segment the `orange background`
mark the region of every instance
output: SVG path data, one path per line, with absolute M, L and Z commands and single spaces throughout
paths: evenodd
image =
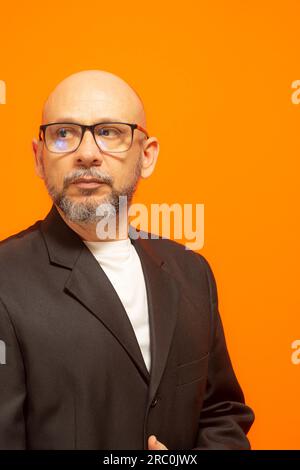
M 293 104 L 291 83 L 300 78 L 299 31 L 300 5 L 299 1 L 186 1 L 177 5 L 172 2 L 152 1 L 75 2 L 55 0 L 47 4 L 35 1 L 0 3 L 0 78 L 7 83 L 7 104 L 0 105 L 1 159 L 1 214 L 0 235 L 1 239 L 26 227 L 47 214 L 51 203 L 43 184 L 34 173 L 31 139 L 37 135 L 42 103 L 51 89 L 67 75 L 85 69 L 104 69 L 121 76 L 135 87 L 144 100 L 148 118 L 148 131 L 160 139 L 161 151 L 155 174 L 140 185 L 135 202 L 205 204 L 205 245 L 200 251 L 210 262 L 217 280 L 221 312 L 232 361 L 248 402 L 256 412 L 256 421 L 249 435 L 254 449 L 299 449 L 300 395 L 299 367 L 291 362 L 291 342 L 300 338 L 299 261 L 299 241 L 300 105 Z

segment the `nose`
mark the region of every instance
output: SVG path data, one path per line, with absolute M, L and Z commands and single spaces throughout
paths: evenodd
M 101 165 L 103 158 L 103 156 L 100 150 L 95 141 L 91 131 L 88 128 L 85 132 L 80 145 L 76 152 L 76 159 L 78 163 L 89 165 L 87 164 L 93 164 L 93 165 L 97 164 Z

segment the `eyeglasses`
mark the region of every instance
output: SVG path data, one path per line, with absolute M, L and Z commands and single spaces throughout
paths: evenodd
M 51 123 L 39 126 L 39 140 L 44 141 L 47 149 L 53 153 L 64 153 L 76 151 L 79 147 L 85 134 L 86 130 L 90 130 L 99 149 L 104 152 L 114 153 L 125 152 L 129 150 L 132 144 L 134 132 L 136 129 L 142 132 L 149 138 L 147 131 L 137 124 L 126 123 L 122 122 L 103 122 L 90 125 L 83 125 L 75 123 L 64 122 L 58 123 Z

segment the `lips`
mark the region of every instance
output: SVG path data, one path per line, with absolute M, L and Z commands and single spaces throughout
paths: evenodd
M 73 184 L 83 183 L 87 184 L 94 183 L 101 184 L 101 180 L 100 180 L 96 178 L 80 178 L 78 179 L 74 181 L 73 180 Z
M 101 180 L 97 178 L 79 178 L 72 182 L 73 186 L 74 184 L 77 188 L 86 189 L 95 189 L 100 188 L 103 184 Z

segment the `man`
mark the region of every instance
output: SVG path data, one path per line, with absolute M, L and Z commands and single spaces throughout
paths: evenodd
M 0 448 L 9 449 L 246 449 L 250 447 L 246 435 L 254 419 L 252 410 L 246 405 L 228 355 L 218 308 L 216 287 L 212 271 L 203 257 L 168 239 L 136 238 L 128 222 L 128 209 L 139 179 L 149 177 L 154 170 L 159 150 L 157 138 L 148 136 L 143 105 L 135 91 L 121 79 L 107 72 L 93 70 L 76 73 L 62 81 L 49 96 L 44 106 L 39 139 L 33 141 L 36 171 L 44 181 L 53 202 L 51 210 L 44 220 L 0 243 L 0 339 L 7 350 L 0 368 Z M 116 222 L 116 231 L 107 233 L 98 224 L 106 218 Z M 122 196 L 129 202 L 125 210 L 120 202 Z

